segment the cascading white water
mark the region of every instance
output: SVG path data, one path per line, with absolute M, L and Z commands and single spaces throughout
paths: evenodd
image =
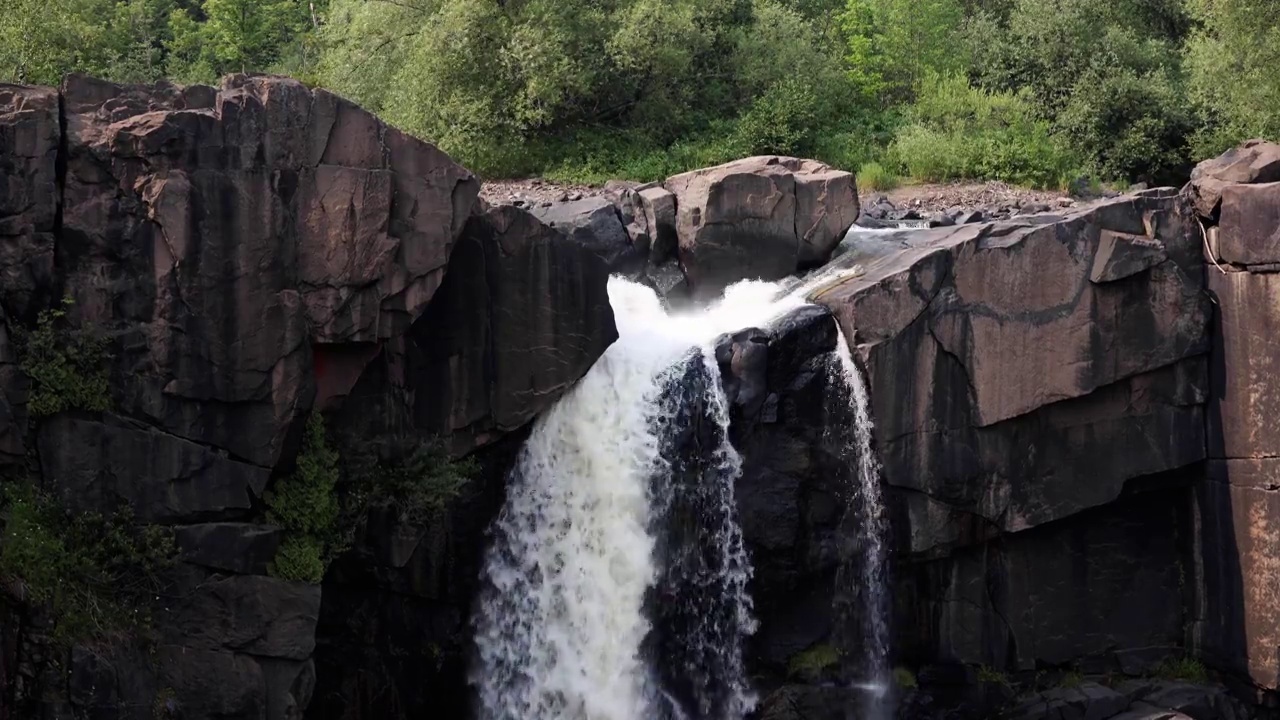
M 472 680 L 478 686 L 481 720 L 740 720 L 755 704 L 743 663 L 743 642 L 756 628 L 747 587 L 751 571 L 738 521 L 734 490 L 742 462 L 729 441 L 729 415 L 713 345 L 721 335 L 749 327 L 763 327 L 808 302 L 808 295 L 857 270 L 833 266 L 808 278 L 774 283 L 747 281 L 731 286 L 719 302 L 700 310 L 669 315 L 651 289 L 616 277 L 609 281 L 609 294 L 620 336 L 578 384 L 537 421 L 509 477 L 506 502 L 494 526 L 475 621 L 478 656 Z M 846 516 L 858 542 L 837 584 L 853 584 L 850 618 L 860 648 L 854 683 L 870 692 L 866 718 L 881 715 L 887 681 L 887 604 L 885 595 L 884 520 L 866 386 L 841 335 L 833 363 L 833 402 L 841 403 L 839 452 L 858 470 Z
M 856 583 L 850 594 L 857 598 L 859 607 L 852 613 L 861 623 L 857 633 L 861 656 L 856 664 L 861 677 L 855 679 L 855 684 L 867 693 L 864 716 L 868 720 L 878 720 L 887 714 L 889 624 L 888 617 L 886 537 L 887 521 L 880 483 L 880 468 L 872 446 L 873 426 L 866 384 L 853 358 L 849 344 L 841 330 L 837 339 L 836 357 L 840 380 L 851 401 L 852 427 L 843 429 L 846 440 L 845 456 L 852 455 L 857 468 L 857 484 L 852 489 L 849 510 L 854 516 L 847 519 L 846 526 L 851 526 L 855 534 L 858 557 L 847 559 L 840 570 L 847 575 L 838 579 L 837 586 L 843 590 Z
M 736 518 L 733 489 L 741 461 L 728 440 L 728 413 L 712 345 L 721 334 L 752 326 L 762 327 L 805 302 L 798 294 L 781 295 L 775 284 L 747 281 L 731 287 L 720 302 L 696 313 L 668 315 L 651 289 L 614 277 L 608 287 L 620 337 L 577 385 L 537 421 L 508 480 L 508 497 L 495 526 L 483 573 L 487 584 L 475 617 L 478 660 L 475 675 L 483 720 L 648 720 L 665 716 L 737 720 L 754 705 L 742 665 L 741 640 L 755 628 L 746 587 L 750 572 Z M 643 650 L 651 625 L 645 611 L 647 599 L 678 628 L 685 698 L 672 697 Z M 671 485 L 673 455 L 666 451 L 691 424 L 708 425 L 715 448 L 695 472 L 715 480 L 678 493 Z M 657 533 L 673 503 L 714 522 L 705 532 L 710 552 L 685 553 L 678 547 L 659 552 Z M 694 598 L 647 598 L 663 576 L 676 577 Z M 699 418 L 680 418 L 680 412 L 701 405 Z M 691 603 L 685 611 L 667 607 L 674 600 Z

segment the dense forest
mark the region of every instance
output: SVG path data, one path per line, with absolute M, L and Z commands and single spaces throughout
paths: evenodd
M 617 176 L 645 180 L 747 154 L 782 153 L 814 157 L 857 171 L 863 183 L 884 188 L 903 176 L 928 181 L 974 177 L 1056 188 L 1077 182 L 1180 181 L 1193 163 L 1248 137 L 1280 138 L 1280 3 L 1273 0 L 0 0 L 0 81 L 55 84 L 64 72 L 81 71 L 122 81 L 213 82 L 222 73 L 248 71 L 288 74 L 347 96 L 444 149 L 488 178 L 533 174 L 589 182 Z

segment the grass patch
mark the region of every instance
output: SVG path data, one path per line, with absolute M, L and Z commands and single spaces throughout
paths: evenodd
M 66 643 L 119 637 L 150 626 L 149 601 L 162 585 L 161 573 L 172 564 L 176 552 L 171 532 L 162 527 L 136 525 L 131 512 L 127 508 L 111 515 L 68 512 L 28 482 L 7 482 L 0 491 L 3 510 L 3 540 L 0 544 L 0 576 L 17 583 L 28 603 L 49 607 L 53 619 L 55 640 Z
M 889 191 L 899 186 L 899 180 L 896 175 L 877 162 L 863 164 L 857 174 L 857 186 L 861 190 Z
M 39 312 L 34 330 L 17 332 L 20 368 L 31 381 L 28 409 L 32 417 L 44 417 L 68 410 L 105 411 L 111 406 L 107 369 L 108 354 L 106 339 L 92 330 L 70 323 L 66 316 L 74 301 L 68 296 L 63 298 L 59 306 Z
M 1179 658 L 1167 658 L 1154 668 L 1153 675 L 1162 679 L 1183 681 L 1195 683 L 1204 683 L 1209 681 L 1209 674 L 1204 665 L 1198 660 L 1189 656 L 1184 656 Z
M 1078 671 L 1073 670 L 1064 674 L 1058 685 L 1064 688 L 1079 688 L 1084 682 L 1084 676 Z
M 1009 677 L 1004 673 L 984 665 L 977 666 L 977 679 L 980 683 L 984 683 L 1001 685 L 1008 688 L 1012 688 L 1012 683 Z
M 788 675 L 797 679 L 803 679 L 821 676 L 824 671 L 837 665 L 840 661 L 841 656 L 838 650 L 830 644 L 823 643 L 811 647 L 794 655 L 788 663 Z

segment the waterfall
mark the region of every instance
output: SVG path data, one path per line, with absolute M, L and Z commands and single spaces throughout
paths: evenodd
M 474 619 L 477 654 L 471 680 L 477 686 L 481 720 L 741 720 L 757 704 L 744 667 L 743 644 L 756 627 L 748 586 L 752 572 L 738 521 L 734 490 L 742 462 L 729 440 L 729 412 L 713 347 L 719 336 L 748 327 L 764 327 L 807 302 L 807 294 L 848 270 L 830 269 L 808 279 L 780 284 L 746 281 L 730 287 L 721 301 L 696 311 L 668 314 L 652 289 L 615 277 L 608 282 L 619 338 L 571 390 L 537 420 L 507 480 L 507 499 L 493 527 Z M 856 540 L 855 561 L 844 563 L 837 585 L 854 585 L 848 624 L 858 624 L 860 682 L 870 688 L 886 688 L 887 630 L 884 592 L 883 521 L 866 388 L 841 335 L 831 372 L 840 410 L 840 452 L 857 471 L 845 523 Z
M 728 440 L 728 413 L 712 345 L 721 334 L 751 326 L 762 327 L 805 302 L 794 294 L 780 297 L 776 284 L 739 282 L 714 306 L 692 313 L 668 315 L 651 289 L 614 277 L 608 285 L 620 337 L 574 388 L 538 419 L 509 477 L 507 500 L 495 523 L 475 619 L 478 656 L 474 674 L 483 720 L 737 720 L 755 705 L 743 668 L 741 642 L 755 627 L 746 586 L 750 573 L 737 520 L 733 490 L 741 462 Z M 650 632 L 656 623 L 665 629 L 655 649 Z M 683 525 L 687 542 L 668 541 Z
M 842 523 L 851 541 L 838 571 L 837 580 L 836 612 L 846 653 L 857 653 L 850 661 L 854 675 L 851 680 L 855 687 L 864 691 L 863 717 L 867 720 L 878 720 L 889 715 L 889 674 L 888 670 L 889 614 L 886 545 L 887 521 L 880 483 L 880 468 L 872 444 L 873 426 L 866 383 L 853 359 L 848 342 L 841 330 L 838 336 L 833 375 L 839 379 L 841 392 L 831 395 L 836 405 L 828 407 L 828 413 L 842 419 L 833 423 L 841 456 L 856 468 L 856 479 L 846 491 L 846 516 Z

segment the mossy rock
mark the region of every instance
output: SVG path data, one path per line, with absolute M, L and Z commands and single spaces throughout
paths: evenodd
M 823 643 L 811 647 L 792 656 L 788 664 L 788 676 L 793 679 L 805 682 L 815 682 L 821 679 L 825 674 L 834 669 L 839 665 L 841 658 L 839 651 L 831 645 Z

